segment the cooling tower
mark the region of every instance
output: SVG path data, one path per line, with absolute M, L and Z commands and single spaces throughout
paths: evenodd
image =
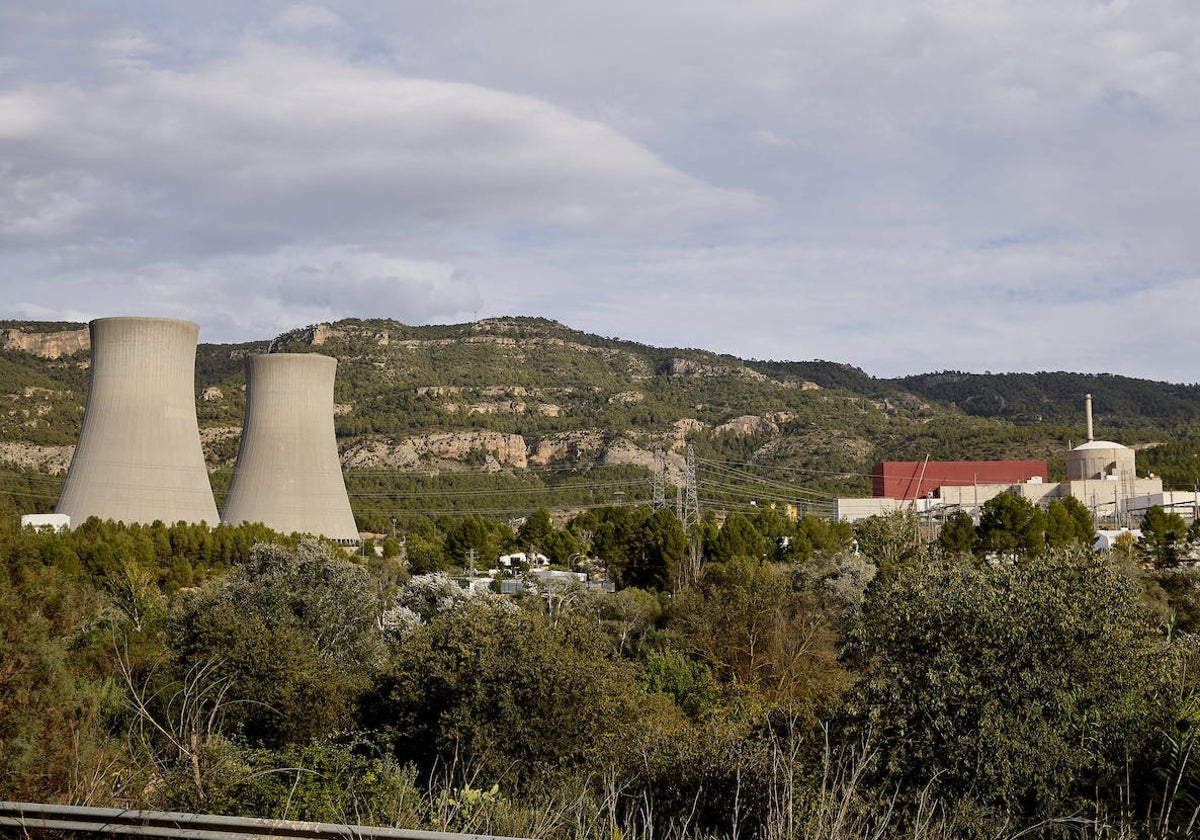
M 358 534 L 343 479 L 335 439 L 333 416 L 333 389 L 337 360 L 323 355 L 278 353 L 247 357 L 247 402 L 242 438 L 232 481 L 223 507 L 223 523 L 260 522 L 281 533 L 301 532 L 319 535 L 345 543 L 356 542 Z
M 199 327 L 194 323 L 160 318 L 118 317 L 91 321 L 91 383 L 81 433 L 56 510 L 71 517 L 76 524 L 91 516 L 133 523 L 218 522 L 218 516 L 201 448 L 195 405 L 195 356 Z

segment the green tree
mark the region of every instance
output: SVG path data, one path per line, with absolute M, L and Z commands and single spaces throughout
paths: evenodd
M 860 552 L 879 568 L 881 575 L 890 575 L 900 568 L 918 561 L 923 556 L 924 547 L 920 539 L 918 519 L 912 512 L 901 510 L 882 515 L 872 516 L 855 524 L 854 529 Z
M 452 564 L 446 554 L 444 535 L 425 517 L 415 517 L 409 525 L 404 537 L 404 555 L 409 571 L 415 574 L 425 574 L 448 569 Z
M 636 544 L 630 548 L 632 555 L 622 572 L 621 581 L 623 585 L 655 590 L 667 590 L 673 587 L 678 577 L 681 563 L 687 546 L 682 524 L 673 511 L 664 507 L 645 517 L 636 536 Z
M 78 657 L 85 656 L 87 631 L 99 621 L 103 604 L 101 597 L 58 568 L 43 565 L 37 557 L 37 542 L 43 538 L 30 534 L 19 534 L 0 539 L 0 580 L 0 798 L 11 800 L 55 801 L 60 798 L 75 800 L 113 795 L 116 781 L 108 771 L 117 753 L 105 735 L 105 719 L 112 699 L 100 675 L 90 675 Z
M 570 566 L 573 558 L 580 554 L 580 544 L 572 532 L 566 529 L 553 529 L 542 539 L 541 546 L 542 550 L 550 559 L 553 564 L 564 566 Z
M 174 619 L 168 641 L 177 654 L 175 677 L 182 684 L 192 674 L 214 667 L 216 674 L 229 683 L 223 716 L 253 743 L 277 746 L 337 732 L 353 722 L 357 698 L 367 688 L 384 652 L 378 626 L 376 587 L 367 570 L 338 555 L 326 544 L 307 540 L 292 550 L 264 544 L 253 549 L 248 563 L 189 599 Z
M 439 766 L 464 765 L 479 774 L 478 788 L 497 782 L 534 790 L 561 780 L 564 773 L 600 766 L 637 730 L 641 695 L 632 666 L 616 659 L 593 617 L 566 612 L 553 621 L 535 605 L 514 609 L 509 602 L 477 600 L 414 628 L 393 656 L 370 704 L 372 719 L 400 762 L 414 762 L 426 775 Z
M 796 534 L 795 525 L 777 508 L 767 505 L 760 505 L 749 519 L 755 530 L 766 540 L 769 547 L 769 554 L 766 559 L 781 561 L 787 559 L 788 549 Z
M 474 551 L 474 564 L 478 567 L 492 567 L 499 556 L 499 546 L 493 531 L 481 517 L 472 515 L 457 517 L 444 517 L 440 530 L 445 534 L 444 545 L 445 556 L 449 562 L 465 568 L 472 561 L 471 556 Z
M 1077 499 L 1073 497 L 1051 500 L 1046 509 L 1045 526 L 1045 540 L 1048 548 L 1058 548 L 1076 544 L 1090 547 L 1094 543 L 1095 537 L 1094 523 L 1090 511 Z
M 1178 565 L 1189 549 L 1188 538 L 1188 526 L 1181 516 L 1174 512 L 1168 512 L 1160 506 L 1154 505 L 1149 508 L 1143 517 L 1140 525 L 1142 534 L 1139 544 L 1140 552 L 1144 558 L 1160 567 L 1170 567 Z
M 767 539 L 758 531 L 747 517 L 737 511 L 727 517 L 708 548 L 709 559 L 714 562 L 725 562 L 736 557 L 749 557 L 761 560 L 772 553 L 772 548 Z
M 1163 725 L 1174 721 L 1175 685 L 1182 672 L 1180 651 L 1163 646 L 1140 599 L 1143 584 L 1116 565 L 1080 549 L 1070 553 L 1054 553 L 1036 563 L 983 565 L 957 558 L 903 570 L 892 579 L 869 590 L 861 624 L 853 635 L 850 653 L 863 675 L 855 704 L 862 724 L 873 726 L 887 774 L 914 793 L 935 778 L 944 796 L 976 799 L 1026 819 L 1044 819 L 1085 807 L 1094 796 L 1117 791 L 1130 767 L 1153 756 Z
M 540 507 L 527 516 L 517 532 L 517 541 L 520 547 L 525 550 L 543 550 L 542 545 L 546 538 L 554 529 L 548 510 L 544 507 Z
M 848 522 L 827 519 L 810 514 L 806 514 L 799 519 L 796 525 L 795 533 L 808 541 L 816 555 L 827 557 L 851 549 L 855 536 L 853 525 Z
M 993 553 L 1005 556 L 1037 556 L 1046 549 L 1046 516 L 1043 510 L 1028 499 L 1008 493 L 1004 493 L 986 501 L 982 507 L 977 534 L 977 549 L 984 553 Z
M 704 569 L 699 585 L 679 594 L 672 612 L 672 627 L 682 635 L 685 647 L 711 670 L 728 690 L 745 695 L 743 699 L 763 706 L 783 708 L 811 723 L 832 711 L 841 692 L 849 685 L 849 677 L 838 661 L 838 636 L 816 600 L 794 589 L 790 567 L 741 556 L 724 563 L 710 563 Z
M 955 510 L 948 515 L 942 525 L 937 539 L 937 543 L 943 554 L 952 555 L 968 554 L 974 550 L 976 539 L 976 530 L 972 516 L 964 510 Z

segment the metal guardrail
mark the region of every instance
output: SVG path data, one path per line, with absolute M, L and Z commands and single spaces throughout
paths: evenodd
M 306 822 L 172 812 L 58 805 L 38 803 L 2 801 L 0 805 L 0 827 L 14 827 L 28 831 L 45 830 L 86 833 L 93 835 L 125 835 L 183 840 L 259 840 L 263 838 L 279 838 L 289 840 L 524 840 L 496 836 L 351 825 Z

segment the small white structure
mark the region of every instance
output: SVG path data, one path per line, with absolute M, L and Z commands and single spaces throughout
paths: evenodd
M 511 568 L 515 565 L 526 564 L 531 568 L 541 568 L 548 567 L 551 563 L 550 558 L 545 555 L 534 552 L 525 553 L 519 552 L 506 555 L 501 555 L 498 559 L 498 564 L 506 568 Z
M 543 584 L 551 581 L 577 581 L 585 584 L 588 580 L 588 574 L 581 572 L 574 572 L 558 570 L 538 569 L 532 572 L 538 580 Z
M 895 512 L 901 508 L 901 504 L 898 500 L 887 498 L 840 498 L 835 500 L 834 517 L 838 521 L 855 522 L 875 516 L 880 516 Z
M 479 595 L 491 593 L 494 580 L 494 576 L 485 576 L 483 577 L 472 577 L 457 581 L 462 588 L 473 595 Z
M 1126 529 L 1116 530 L 1100 530 L 1096 532 L 1096 537 L 1093 547 L 1095 551 L 1109 550 L 1115 547 L 1117 538 L 1124 534 L 1131 534 L 1135 539 L 1140 540 L 1142 535 L 1140 529 Z
M 28 514 L 21 517 L 21 527 L 32 527 L 36 530 L 52 529 L 54 533 L 58 533 L 70 527 L 71 521 L 70 516 L 65 514 L 54 513 L 50 514 Z

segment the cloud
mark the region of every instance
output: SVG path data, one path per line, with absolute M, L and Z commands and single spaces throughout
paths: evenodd
M 341 17 L 324 6 L 310 3 L 296 3 L 288 6 L 275 17 L 274 24 L 277 29 L 287 33 L 300 34 L 322 29 L 337 29 L 342 27 L 346 24 Z
M 47 319 L 58 310 L 57 319 L 84 321 L 99 317 L 132 314 L 180 318 L 201 323 L 204 341 L 228 342 L 270 338 L 293 327 L 347 318 L 391 318 L 407 323 L 460 322 L 474 317 L 484 303 L 479 286 L 467 274 L 451 265 L 425 260 L 407 260 L 377 253 L 337 248 L 315 250 L 289 249 L 269 255 L 250 258 L 220 258 L 197 264 L 165 262 L 142 266 L 135 274 L 101 270 L 56 277 L 52 283 L 30 283 L 10 303 L 10 311 L 23 318 Z M 69 313 L 59 308 L 64 300 L 71 300 Z
M 173 4 L 131 14 L 123 3 L 64 3 L 60 13 L 0 9 L 0 283 L 21 312 L 97 312 L 146 306 L 201 321 L 209 338 L 261 337 L 319 319 L 378 313 L 417 323 L 501 314 L 542 314 L 597 333 L 769 358 L 835 357 L 884 375 L 945 367 L 995 370 L 1076 367 L 1193 380 L 1186 313 L 1198 282 L 1196 151 L 1200 143 L 1200 17 L 1191 1 L 1007 0 L 784 0 L 573 3 L 514 2 Z
M 95 91 L 76 85 L 30 85 L 0 96 L 0 151 L 21 179 L 1 188 L 3 201 L 37 202 L 42 184 L 41 201 L 50 207 L 71 203 L 73 213 L 28 209 L 30 217 L 52 215 L 77 242 L 131 237 L 160 252 L 259 251 L 303 240 L 378 242 L 404 240 L 407 230 L 425 231 L 447 225 L 518 230 L 534 227 L 594 234 L 636 235 L 647 230 L 661 231 L 718 215 L 744 213 L 756 204 L 749 192 L 713 188 L 679 171 L 615 131 L 532 98 L 470 85 L 400 77 L 389 71 L 255 41 L 228 59 L 187 72 L 135 68 Z M 44 227 L 6 229 L 3 240 L 19 247 Z

